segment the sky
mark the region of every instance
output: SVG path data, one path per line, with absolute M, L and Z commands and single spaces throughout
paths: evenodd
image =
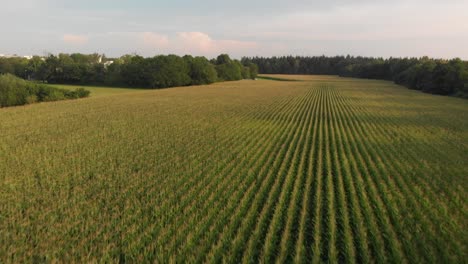
M 103 53 L 110 57 L 136 53 L 146 57 L 161 54 L 171 54 L 213 57 L 221 53 L 227 53 L 236 58 L 244 56 L 321 55 L 353 55 L 381 57 L 415 57 L 426 56 L 438 58 L 455 58 L 468 59 L 468 0 L 271 0 L 240 0 L 232 1 L 210 0 L 0 0 L 0 54 L 39 55 L 64 52 Z

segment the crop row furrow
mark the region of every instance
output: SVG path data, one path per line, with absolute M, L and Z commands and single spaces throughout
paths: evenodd
M 212 241 L 216 240 L 215 237 L 218 237 L 222 230 L 219 229 L 226 227 L 226 223 L 230 220 L 234 220 L 232 216 L 232 211 L 240 208 L 238 204 L 243 204 L 242 200 L 247 199 L 251 199 L 251 195 L 256 191 L 261 181 L 258 181 L 257 173 L 268 157 L 268 154 L 274 151 L 275 144 L 271 144 L 271 140 L 275 141 L 279 139 L 278 136 L 281 136 L 282 129 L 280 127 L 278 130 L 274 130 L 275 134 L 270 133 L 270 135 L 262 136 L 260 141 L 265 141 L 265 147 L 249 151 L 249 153 L 257 153 L 253 156 L 249 156 L 248 160 L 249 164 L 236 163 L 236 168 L 237 172 L 231 176 L 223 176 L 226 178 L 248 178 L 251 180 L 243 188 L 239 188 L 240 185 L 234 182 L 229 184 L 229 188 L 235 189 L 238 196 L 235 198 L 224 191 L 224 194 L 230 199 L 220 203 L 222 213 L 210 211 L 205 214 L 205 215 L 216 219 L 216 225 L 208 227 L 210 232 L 201 232 L 197 235 L 191 238 L 198 243 L 201 248 L 195 250 L 196 254 L 201 257 L 205 255 L 209 249 L 209 245 L 206 241 Z M 200 235 L 204 235 L 204 239 L 200 239 Z M 203 218 L 201 221 L 205 221 Z
M 305 123 L 301 132 L 301 137 L 296 149 L 289 168 L 286 174 L 286 182 L 282 192 L 279 198 L 279 202 L 276 208 L 268 230 L 263 249 L 262 261 L 266 263 L 272 263 L 279 254 L 280 244 L 282 239 L 285 243 L 289 243 L 290 230 L 286 230 L 285 225 L 288 220 L 290 222 L 289 226 L 292 226 L 295 221 L 297 212 L 297 206 L 299 198 L 298 190 L 302 184 L 303 179 L 302 175 L 297 175 L 298 169 L 308 147 L 307 141 L 309 137 L 309 132 L 313 121 L 316 104 L 312 104 L 312 109 L 306 109 Z
M 310 248 L 310 242 L 307 235 L 309 228 L 310 214 L 309 205 L 311 202 L 311 190 L 314 179 L 314 161 L 317 154 L 317 136 L 321 112 L 321 108 L 317 99 L 314 115 L 313 129 L 313 133 L 309 139 L 308 151 L 306 153 L 305 157 L 303 157 L 305 164 L 302 170 L 298 172 L 307 175 L 303 195 L 302 193 L 303 198 L 301 204 L 301 209 L 299 222 L 297 239 L 295 243 L 295 247 L 293 259 L 294 263 L 306 263 L 308 253 L 311 252 Z M 283 263 L 287 261 L 292 261 L 290 258 L 293 253 L 291 249 L 282 247 L 282 254 L 278 262 L 284 261 Z M 320 93 L 316 91 L 316 95 L 319 97 Z M 288 252 L 283 252 L 287 250 Z
M 373 198 L 371 201 L 374 205 L 374 206 L 379 224 L 383 230 L 386 249 L 393 259 L 401 263 L 404 259 L 401 253 L 402 249 L 393 226 L 394 222 L 391 218 L 395 209 L 388 201 L 387 196 L 388 192 L 384 186 L 377 180 L 373 181 L 374 177 L 379 179 L 380 175 L 376 175 L 375 164 L 371 158 L 377 155 L 374 153 L 368 154 L 373 151 L 370 147 L 365 148 L 366 143 L 363 139 L 362 131 L 354 127 L 361 125 L 357 122 L 354 122 L 353 117 L 348 115 L 349 113 L 342 110 L 342 106 L 339 102 L 335 104 L 336 109 L 349 121 L 347 128 L 353 142 L 352 146 L 355 147 L 355 158 L 357 158 L 360 164 L 361 171 L 365 176 L 365 183 L 369 191 L 369 195 Z
M 261 255 L 261 251 L 268 226 L 282 190 L 282 187 L 285 181 L 285 174 L 288 164 L 292 162 L 293 153 L 297 146 L 302 129 L 305 125 L 304 117 L 314 104 L 309 99 L 304 108 L 300 110 L 300 114 L 296 120 L 296 126 L 292 134 L 290 134 L 285 153 L 282 153 L 283 158 L 278 159 L 274 167 L 270 168 L 269 175 L 273 175 L 275 178 L 274 186 L 270 189 L 265 200 L 263 200 L 263 205 L 260 211 L 256 210 L 251 211 L 248 217 L 253 217 L 253 219 L 257 219 L 257 224 L 245 227 L 251 230 L 250 232 L 242 230 L 240 234 L 245 235 L 251 233 L 251 235 L 249 239 L 243 242 L 244 243 L 241 248 L 235 247 L 234 249 L 236 253 L 232 256 L 236 259 L 240 257 L 239 254 L 243 252 L 243 262 L 259 261 Z M 245 246 L 247 247 L 245 253 L 243 248 Z
M 225 168 L 225 173 L 219 171 L 215 168 L 210 170 L 205 173 L 202 170 L 201 175 L 205 174 L 199 191 L 191 190 L 187 196 L 186 203 L 181 210 L 185 208 L 189 210 L 183 217 L 187 219 L 192 212 L 194 212 L 195 216 L 204 208 L 212 208 L 213 204 L 219 196 L 215 195 L 217 193 L 224 192 L 223 187 L 224 186 L 228 185 L 233 192 L 237 186 L 237 185 L 233 183 L 231 178 L 226 176 L 225 174 L 235 169 L 238 164 L 225 160 L 229 163 L 227 168 L 225 163 L 222 168 Z M 183 228 L 189 228 L 191 225 L 187 222 L 183 227 L 178 229 L 170 228 L 169 230 L 178 232 L 178 236 L 171 235 L 171 233 L 166 235 L 167 238 L 176 237 L 179 239 L 183 239 L 185 237 L 192 237 L 181 235 L 184 233 Z M 263 133 L 269 132 L 267 131 L 260 130 L 262 133 L 257 134 L 258 138 L 252 138 L 250 134 L 246 133 L 245 137 L 248 141 L 255 145 L 262 143 L 261 138 L 262 140 Z M 246 158 L 251 148 L 239 144 L 237 147 L 247 153 L 243 155 Z M 171 252 L 175 253 L 177 250 L 177 242 L 173 241 Z M 209 214 L 200 214 L 204 217 L 213 216 Z M 205 222 L 200 219 L 194 219 L 198 222 L 206 223 Z M 164 238 L 160 239 L 161 243 L 166 244 Z M 197 195 L 197 199 L 193 199 L 191 195 Z M 176 224 L 179 220 L 175 219 L 175 226 L 180 226 Z M 220 184 L 216 179 L 223 181 Z M 237 178 L 240 180 L 245 180 L 245 178 Z M 194 202 L 203 203 L 195 205 Z M 218 155 L 223 155 L 220 151 Z M 216 153 L 211 153 L 211 155 L 215 154 Z M 252 140 L 249 140 L 249 136 Z M 184 220 L 188 222 L 190 220 Z
M 413 239 L 413 242 L 419 245 L 420 250 L 418 255 L 424 257 L 428 261 L 434 261 L 435 256 L 442 256 L 446 259 L 450 259 L 450 256 L 445 254 L 446 248 L 438 248 L 440 246 L 447 243 L 452 245 L 455 249 L 459 248 L 451 239 L 447 239 L 444 243 L 440 238 L 431 233 L 436 229 L 425 215 L 432 215 L 431 219 L 437 218 L 437 214 L 433 213 L 424 201 L 424 195 L 412 184 L 407 182 L 407 177 L 404 177 L 401 173 L 402 169 L 399 162 L 397 161 L 386 167 L 382 162 L 382 165 L 388 169 L 381 172 L 379 179 L 385 179 L 388 185 L 397 186 L 401 192 L 407 204 L 408 202 L 406 214 L 414 215 L 415 218 L 408 225 L 412 225 L 416 219 L 420 226 L 414 226 L 413 229 L 423 229 L 424 231 L 425 237 L 430 236 L 433 237 L 429 240 L 435 242 L 440 241 L 436 243 L 438 252 L 434 253 L 432 249 L 428 247 L 430 243 L 424 242 L 425 238 L 423 237 L 417 237 Z M 392 148 L 382 151 L 381 148 L 375 148 L 381 157 L 376 161 L 389 160 L 398 160 L 398 154 Z M 373 127 L 379 132 L 373 133 L 368 133 L 367 137 L 374 138 L 376 134 L 386 136 L 388 136 L 385 131 L 377 127 Z M 418 236 L 422 233 L 403 230 L 399 232 L 403 237 L 409 233 L 414 233 Z M 399 215 L 398 212 L 397 207 L 395 207 L 395 212 L 391 215 L 395 217 Z M 398 224 L 400 220 L 395 218 L 394 223 Z M 369 129 L 361 128 L 362 131 L 369 131 Z M 407 249 L 410 244 L 406 244 L 405 250 Z M 412 252 L 408 252 L 409 256 L 414 254 Z M 349 109 L 347 110 L 351 112 L 355 110 Z M 438 221 L 444 221 L 444 219 L 439 219 Z M 389 177 L 389 175 L 393 175 L 395 177 Z M 425 209 L 425 213 L 420 211 Z M 407 222 L 404 218 L 403 222 Z M 443 232 L 439 232 L 439 234 L 443 234 Z
M 182 188 L 178 188 L 175 190 L 181 190 L 186 192 L 184 193 L 195 193 L 200 192 L 204 190 L 204 188 L 208 187 L 204 180 L 198 180 L 198 185 L 194 186 L 191 186 L 190 180 L 197 179 L 197 177 L 189 177 L 186 182 L 181 185 Z M 191 209 L 197 208 L 198 207 L 193 207 L 189 205 L 195 200 L 189 198 L 184 200 L 188 202 L 184 202 L 182 201 L 179 203 L 186 206 L 181 206 L 182 210 L 186 208 Z M 161 238 L 160 233 L 159 236 L 157 230 L 154 230 L 154 227 L 149 227 L 150 233 L 151 233 L 150 237 L 154 237 L 158 236 Z M 169 206 L 173 206 L 173 204 L 167 203 L 166 206 L 162 205 L 160 211 L 168 211 L 165 207 Z M 250 140 L 248 136 L 244 136 L 245 140 L 244 142 L 251 142 L 256 143 L 254 138 Z M 159 225 L 158 230 L 163 230 L 167 228 L 163 225 Z M 203 169 L 198 175 L 201 177 L 205 177 Z M 267 112 L 260 112 L 260 114 L 266 115 L 270 114 Z M 166 199 L 166 203 L 172 201 L 175 199 Z M 212 155 L 217 153 L 208 152 L 207 156 L 208 155 Z M 195 189 L 191 192 L 187 192 L 191 188 Z M 168 226 L 174 225 L 166 221 Z M 144 240 L 149 242 L 152 240 L 147 238 Z M 146 244 L 149 246 L 153 247 L 156 245 Z M 226 144 L 229 146 L 228 142 L 223 142 L 221 143 Z M 284 101 L 286 104 L 289 100 Z M 199 187 L 198 191 L 196 187 Z M 151 191 L 155 193 L 155 190 Z M 241 145 L 239 148 L 243 147 Z M 202 165 L 204 164 L 200 163 L 202 167 Z M 157 221 L 156 219 L 152 221 Z M 218 152 L 221 154 L 221 151 Z M 171 235 L 168 236 L 171 237 Z M 235 143 L 230 143 L 233 144 Z M 173 221 L 175 220 L 170 220 Z M 227 131 L 227 127 L 226 128 Z
M 307 216 L 307 198 L 309 197 L 310 187 L 312 179 L 311 168 L 309 161 L 310 158 L 314 155 L 312 146 L 314 146 L 317 129 L 316 129 L 319 117 L 318 111 L 319 107 L 319 103 L 315 103 L 313 110 L 310 112 L 313 116 L 313 120 L 309 123 L 309 127 L 307 129 L 307 135 L 301 155 L 299 167 L 294 172 L 295 176 L 300 179 L 297 183 L 293 192 L 291 201 L 288 207 L 287 213 L 288 219 L 285 228 L 281 237 L 281 244 L 279 248 L 280 254 L 276 262 L 279 263 L 286 263 L 294 261 L 296 257 L 296 262 L 300 262 L 300 258 L 304 258 L 305 244 L 303 231 Z M 318 92 L 314 91 L 314 96 L 318 96 Z M 296 250 L 292 249 L 295 245 Z
M 307 262 L 319 263 L 321 254 L 321 231 L 322 216 L 321 212 L 322 200 L 323 199 L 322 194 L 323 182 L 322 184 L 323 162 L 324 142 L 323 129 L 324 125 L 323 116 L 325 115 L 324 102 L 324 93 L 323 89 L 318 89 L 320 96 L 320 101 L 318 102 L 320 106 L 319 116 L 318 133 L 316 148 L 313 152 L 318 154 L 314 157 L 313 166 L 315 179 L 311 194 L 313 197 L 309 198 L 312 202 L 309 209 L 312 213 L 310 227 L 313 229 L 307 229 L 306 232 L 307 237 L 306 239 L 310 244 L 310 248 L 306 250 L 308 254 L 306 256 Z
M 337 113 L 333 103 L 336 103 L 336 99 L 333 95 L 332 101 L 331 99 L 332 104 L 329 110 L 331 122 L 329 124 L 330 133 L 332 138 L 330 139 L 332 147 L 331 147 L 333 162 L 332 167 L 334 171 L 334 191 L 338 197 L 337 200 L 337 211 L 338 239 L 337 243 L 338 247 L 338 262 L 356 263 L 356 257 L 355 246 L 353 240 L 353 233 L 352 233 L 349 213 L 350 207 L 347 203 L 347 199 L 349 195 L 345 190 L 343 182 L 343 178 L 346 172 L 343 167 L 346 166 L 344 159 L 339 154 L 343 152 L 341 144 L 340 146 L 341 137 L 337 120 Z

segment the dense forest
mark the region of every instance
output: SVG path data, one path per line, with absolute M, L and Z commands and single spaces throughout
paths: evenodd
M 83 88 L 78 88 L 74 90 L 61 89 L 38 83 L 27 81 L 10 74 L 2 74 L 0 77 L 0 107 L 16 106 L 21 105 L 30 104 L 38 102 L 44 102 L 55 101 L 88 97 L 91 92 Z
M 274 57 L 270 58 L 258 57 L 250 58 L 246 57 L 241 60 L 243 64 L 253 63 L 259 66 L 259 73 L 270 74 L 322 74 L 361 78 L 389 80 L 407 87 L 429 93 L 445 95 L 453 95 L 457 96 L 468 97 L 468 61 L 463 61 L 459 59 L 446 60 L 440 59 L 432 59 L 427 57 L 417 58 L 392 58 L 386 59 L 380 58 L 343 56 L 327 57 L 323 56 L 315 57 L 302 57 L 286 56 L 284 57 Z
M 0 74 L 10 73 L 25 79 L 50 83 L 71 84 L 118 86 L 146 88 L 159 88 L 194 85 L 208 84 L 220 81 L 228 81 L 255 78 L 258 71 L 257 66 L 249 62 L 243 64 L 238 60 L 231 59 L 228 55 L 222 54 L 210 61 L 204 57 L 194 57 L 187 55 L 182 57 L 175 55 L 161 55 L 149 58 L 136 55 L 126 55 L 119 58 L 107 58 L 103 55 L 95 54 L 88 55 L 76 53 L 77 54 L 61 54 L 55 55 L 51 54 L 45 57 L 36 56 L 31 59 L 17 57 L 13 58 L 0 58 Z

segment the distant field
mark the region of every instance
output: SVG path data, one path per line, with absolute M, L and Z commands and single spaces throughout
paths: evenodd
M 98 87 L 91 86 L 69 85 L 60 85 L 62 84 L 56 85 L 52 84 L 51 86 L 59 88 L 61 88 L 73 90 L 81 87 L 91 91 L 91 95 L 89 96 L 95 97 L 99 97 L 118 94 L 133 92 L 141 91 L 145 91 L 145 89 L 138 89 L 124 88 L 106 87 L 102 87 L 98 86 Z
M 319 76 L 282 76 L 287 79 L 302 79 L 298 82 L 262 80 L 219 83 L 213 85 L 148 91 L 93 89 L 91 98 L 0 109 L 0 262 L 125 262 L 143 263 L 147 262 L 308 263 L 328 262 L 371 263 L 464 263 L 467 259 L 468 231 L 467 217 L 468 157 L 468 100 L 423 94 L 386 82 Z
M 287 80 L 308 81 L 332 81 L 334 82 L 339 81 L 343 81 L 348 79 L 350 78 L 337 78 L 337 76 L 325 75 L 295 75 L 275 74 L 260 74 L 259 77 L 262 78 L 268 78 L 282 80 Z

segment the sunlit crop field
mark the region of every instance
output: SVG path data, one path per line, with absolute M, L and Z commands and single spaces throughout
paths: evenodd
M 0 262 L 135 262 L 168 262 L 287 263 L 347 262 L 352 263 L 462 263 L 467 261 L 468 100 L 422 94 L 387 82 L 350 79 L 322 78 L 301 78 L 301 82 L 270 81 L 264 80 L 231 82 L 205 86 L 131 92 L 82 99 L 0 109 Z

